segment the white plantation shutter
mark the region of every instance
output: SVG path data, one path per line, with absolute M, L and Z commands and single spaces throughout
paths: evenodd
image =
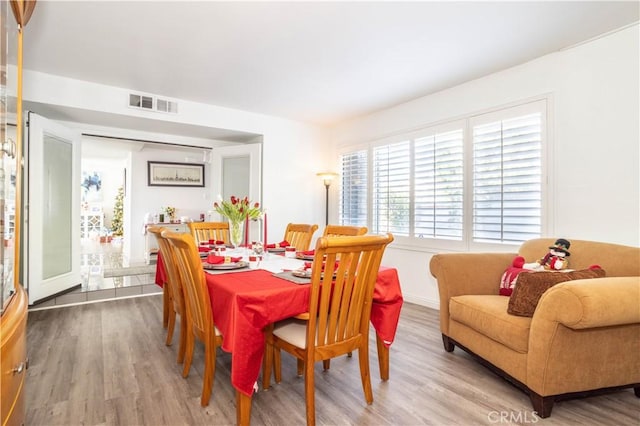
M 362 226 L 367 226 L 367 197 L 368 167 L 368 159 L 367 150 L 362 150 L 345 154 L 340 156 L 341 166 L 341 180 L 339 210 L 339 222 L 341 225 Z
M 341 155 L 342 183 L 340 198 L 340 224 L 367 226 L 371 233 L 392 232 L 397 238 L 395 244 L 406 246 L 460 250 L 484 250 L 488 244 L 519 244 L 529 239 L 540 237 L 550 225 L 544 216 L 546 185 L 542 178 L 546 175 L 544 160 L 548 142 L 546 128 L 547 100 L 542 98 L 517 105 L 469 116 L 377 140 L 364 148 Z
M 484 242 L 518 243 L 541 235 L 542 227 L 542 147 L 543 115 L 541 111 L 524 115 L 473 125 L 473 241 Z
M 414 236 L 421 238 L 438 238 L 456 240 L 463 240 L 463 188 L 464 184 L 463 175 L 463 131 L 460 129 L 452 131 L 419 138 L 415 140 L 414 153 L 414 171 L 415 177 L 414 202 Z
M 396 235 L 408 236 L 410 231 L 410 202 L 411 148 L 409 140 L 401 142 L 374 148 L 373 153 L 372 210 L 372 233 L 390 232 Z

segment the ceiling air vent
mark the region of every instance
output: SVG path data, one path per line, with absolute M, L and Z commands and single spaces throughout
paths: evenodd
M 157 100 L 157 104 L 156 108 L 158 111 L 170 113 L 177 113 L 178 111 L 178 107 L 177 102 L 162 99 L 158 98 Z
M 153 97 L 135 94 L 129 94 L 129 106 L 139 108 L 153 110 Z
M 146 95 L 136 94 L 131 93 L 129 96 L 129 106 L 131 107 L 160 112 L 171 113 L 178 113 L 178 106 L 177 102 Z

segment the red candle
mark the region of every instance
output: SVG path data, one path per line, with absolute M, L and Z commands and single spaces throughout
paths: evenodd
M 267 215 L 265 211 L 263 214 L 263 218 L 264 236 L 264 240 L 263 244 L 265 245 L 268 244 L 267 235 Z
M 244 246 L 247 247 L 248 247 L 249 226 L 249 220 L 247 216 L 245 220 L 244 239 Z

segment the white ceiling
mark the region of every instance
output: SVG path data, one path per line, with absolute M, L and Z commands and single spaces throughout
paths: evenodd
M 426 95 L 522 63 L 638 21 L 639 5 L 637 1 L 605 2 L 517 2 L 269 2 L 105 1 L 39 1 L 25 32 L 24 66 L 28 69 L 160 95 L 277 116 L 324 125 L 330 125 Z M 78 111 L 66 113 L 71 121 Z

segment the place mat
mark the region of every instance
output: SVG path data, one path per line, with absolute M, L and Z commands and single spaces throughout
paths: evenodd
M 274 273 L 273 276 L 289 281 L 290 281 L 296 284 L 308 284 L 312 283 L 310 278 L 305 278 L 297 277 L 292 274 L 292 271 L 285 271 L 278 273 Z
M 256 269 L 252 269 L 245 267 L 241 267 L 243 268 L 231 269 L 204 269 L 204 272 L 208 274 L 214 275 L 223 274 L 238 273 L 243 272 L 256 271 Z

